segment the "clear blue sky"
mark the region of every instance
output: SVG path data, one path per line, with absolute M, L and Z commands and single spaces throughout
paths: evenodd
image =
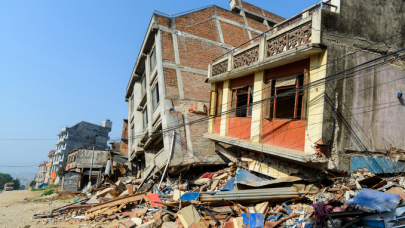
M 109 136 L 113 139 L 121 136 L 123 118 L 127 118 L 127 104 L 124 100 L 126 87 L 153 11 L 157 10 L 169 14 L 174 14 L 214 3 L 222 8 L 229 9 L 229 0 L 201 0 L 197 1 L 183 0 L 155 0 L 151 1 L 129 0 L 112 1 L 98 0 L 88 0 L 84 1 L 72 0 L 10 1 L 2 0 L 0 4 L 0 148 L 1 157 L 0 165 L 36 165 L 47 160 L 47 153 L 55 147 L 58 133 L 62 127 L 73 125 L 77 122 L 84 121 L 99 123 L 108 117 L 113 123 L 113 129 Z M 288 2 L 275 0 L 246 0 L 249 2 L 286 18 L 291 17 L 318 1 L 292 0 Z M 18 168 L 8 168 L 0 167 L 0 172 L 15 172 Z M 36 172 L 37 167 L 19 169 L 19 170 Z M 3 140 L 5 139 L 46 139 L 44 140 Z

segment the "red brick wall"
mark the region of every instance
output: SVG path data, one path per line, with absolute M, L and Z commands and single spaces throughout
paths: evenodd
M 219 42 L 216 25 L 213 20 L 208 20 L 201 23 L 198 22 L 208 19 L 215 15 L 213 7 L 211 7 L 206 9 L 188 14 L 182 16 L 176 17 L 175 21 L 177 30 L 182 31 L 198 36 L 202 37 Z M 200 24 L 194 25 L 196 23 Z
M 203 137 L 203 133 L 204 134 L 208 132 L 208 125 L 207 121 L 203 121 L 201 122 L 189 125 L 190 133 L 190 139 L 192 143 L 193 149 L 194 159 L 195 157 L 196 162 L 209 162 L 211 156 L 212 157 L 215 153 L 214 142 L 211 141 Z M 188 120 L 189 122 L 198 120 L 202 118 L 206 118 L 208 116 L 206 115 L 196 114 L 192 114 L 188 116 Z
M 158 24 L 163 26 L 168 27 L 170 28 L 171 26 L 171 22 L 170 18 L 165 17 L 160 15 L 156 15 L 157 21 Z
M 262 133 L 262 142 L 271 145 L 292 149 L 297 150 L 304 151 L 305 141 L 305 134 L 306 120 L 285 120 L 277 119 L 270 121 L 265 118 L 263 122 Z
M 161 31 L 162 52 L 163 61 L 164 60 L 176 61 L 175 60 L 174 50 L 173 43 L 173 39 L 172 34 L 167 32 Z
M 220 134 L 221 119 L 221 117 L 216 117 L 215 120 L 214 133 L 219 134 Z
M 241 24 L 245 24 L 243 17 L 243 16 L 237 14 L 221 8 L 217 7 L 217 10 L 218 16 L 241 23 Z
M 179 94 L 177 81 L 177 77 L 176 70 L 174 69 L 168 68 L 164 68 L 165 87 L 166 91 L 166 98 L 169 99 L 179 99 Z
M 285 18 L 284 18 L 275 14 L 272 13 L 265 10 L 264 11 L 266 17 L 278 22 L 283 22 L 283 21 L 287 19 Z
M 242 1 L 242 7 L 248 10 L 258 14 L 261 15 L 263 15 L 262 10 L 262 9 L 249 3 Z
M 221 21 L 220 20 L 221 29 L 223 34 L 224 42 L 229 45 L 236 47 L 248 41 L 249 41 L 249 36 L 246 30 L 240 27 Z M 251 44 L 249 43 L 241 47 L 242 48 L 247 46 Z
M 234 117 L 230 117 L 228 121 L 228 136 L 236 138 L 250 141 L 251 123 L 251 118 Z
M 244 1 L 242 1 L 242 7 L 248 10 L 258 14 L 263 16 L 262 9 L 258 7 Z M 286 19 L 282 17 L 272 13 L 265 10 L 264 9 L 265 16 L 275 21 L 280 22 L 284 21 Z
M 178 41 L 180 61 L 180 65 L 201 69 L 206 70 L 208 69 L 208 65 L 211 61 L 213 59 L 217 57 L 222 54 L 221 48 L 218 46 L 205 43 L 206 42 L 196 40 L 182 36 L 178 36 Z
M 182 71 L 181 74 L 183 82 L 183 87 L 185 99 L 202 101 L 205 102 L 209 102 L 211 88 L 210 90 L 210 84 L 204 82 L 206 75 L 197 74 L 189 72 L 186 72 Z
M 128 156 L 128 141 L 122 140 L 121 139 L 120 146 L 120 152 L 121 152 L 126 156 Z M 128 139 L 128 120 L 125 119 L 123 122 L 122 134 L 121 138 L 124 139 Z
M 248 75 L 234 79 L 231 80 L 230 86 L 231 88 L 233 87 L 249 84 L 254 83 L 254 74 L 249 74 L 251 75 Z
M 310 66 L 310 58 L 306 59 L 295 62 L 285 65 L 268 70 L 267 69 L 265 73 L 266 77 L 266 80 L 273 78 L 288 76 L 290 75 L 304 73 L 305 69 L 309 70 Z
M 261 31 L 264 32 L 268 30 L 266 25 L 264 25 L 264 24 L 251 19 L 247 18 L 248 25 L 253 28 Z

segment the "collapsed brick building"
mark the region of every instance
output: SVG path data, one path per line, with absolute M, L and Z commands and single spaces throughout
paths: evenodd
M 132 172 L 142 176 L 147 175 L 156 166 L 160 168 L 164 167 L 171 152 L 173 153 L 170 162 L 171 171 L 192 164 L 197 165 L 224 164 L 224 160 L 215 153 L 214 143 L 202 137 L 208 130 L 207 121 L 195 122 L 207 117 L 211 90 L 210 85 L 204 83 L 207 73 L 207 66 L 213 58 L 226 52 L 243 43 L 252 44 L 258 40 L 251 40 L 284 20 L 284 18 L 240 0 L 234 0 L 230 2 L 232 11 L 213 5 L 174 15 L 169 15 L 154 11 L 127 87 L 125 99 L 128 103 L 128 155 L 135 168 Z M 163 129 L 164 134 L 158 133 Z

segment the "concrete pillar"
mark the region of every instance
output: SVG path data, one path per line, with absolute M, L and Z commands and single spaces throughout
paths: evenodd
M 231 105 L 231 95 L 230 80 L 227 80 L 223 81 L 223 91 L 222 108 L 222 112 L 228 111 L 230 109 Z M 222 117 L 221 118 L 220 135 L 223 136 L 227 136 L 229 114 L 224 114 L 220 116 Z
M 333 12 L 340 13 L 340 0 L 331 0 L 331 4 L 336 6 L 336 8 L 333 7 L 331 10 Z
M 323 83 L 316 86 L 308 88 L 305 94 L 306 98 L 306 116 L 307 122 L 305 134 L 305 153 L 313 154 L 315 152 L 312 148 L 315 142 L 322 138 L 323 114 L 325 103 L 324 98 L 325 84 Z M 309 77 L 307 80 L 308 84 L 318 80 L 326 77 L 326 72 L 327 52 L 323 52 L 318 54 L 317 54 L 310 57 L 310 69 Z
M 312 34 L 311 43 L 315 44 L 317 43 L 321 43 L 321 10 L 317 11 L 312 14 Z
M 217 84 L 215 83 L 211 83 L 211 92 L 212 90 L 211 96 L 211 100 L 210 113 L 208 114 L 212 115 L 210 116 L 215 115 L 216 103 L 217 99 Z M 208 133 L 214 133 L 215 125 L 215 119 L 214 117 L 209 119 L 208 128 Z
M 251 129 L 251 142 L 261 143 L 261 134 L 263 118 L 263 105 L 261 102 L 257 104 L 255 104 L 252 108 Z M 265 80 L 264 71 L 256 71 L 254 77 L 254 84 L 253 103 L 261 101 L 263 98 L 264 93 L 263 91 L 265 87 L 264 80 Z

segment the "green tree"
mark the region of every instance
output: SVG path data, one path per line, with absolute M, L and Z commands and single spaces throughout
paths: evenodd
M 19 190 L 21 185 L 20 181 L 17 177 L 16 179 L 11 182 L 14 182 L 14 190 Z
M 30 187 L 34 188 L 35 184 L 36 184 L 35 180 L 32 180 L 29 185 Z
M 4 188 L 5 183 L 10 182 L 14 181 L 13 180 L 13 179 L 10 174 L 2 173 L 0 173 L 0 189 L 3 190 Z

